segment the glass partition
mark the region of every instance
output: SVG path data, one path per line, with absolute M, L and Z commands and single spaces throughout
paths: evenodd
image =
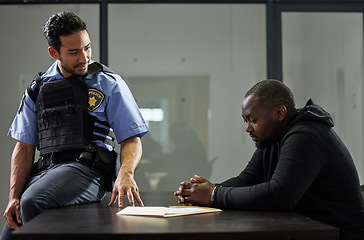
M 241 116 L 241 101 L 246 91 L 255 83 L 266 77 L 265 5 L 205 4 L 110 4 L 108 9 L 109 17 L 109 66 L 115 71 L 121 74 L 131 89 L 152 131 L 143 138 L 143 157 L 137 171 L 137 181 L 141 190 L 175 190 L 181 181 L 187 180 L 195 174 L 203 176 L 214 181 L 221 181 L 237 174 L 243 169 L 255 149 L 254 143 L 246 136 Z
M 334 129 L 342 139 L 352 154 L 362 182 L 364 181 L 363 146 L 363 25 L 363 13 L 313 13 L 283 12 L 282 21 L 283 70 L 284 80 L 292 89 L 296 98 L 297 105 L 301 108 L 310 97 L 332 115 L 335 123 Z

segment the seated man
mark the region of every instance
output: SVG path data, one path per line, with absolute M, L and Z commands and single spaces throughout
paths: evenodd
M 332 128 L 334 124 L 330 115 L 310 99 L 302 109 L 296 109 L 293 95 L 290 89 L 278 80 L 266 80 L 256 84 L 246 94 L 242 102 L 242 116 L 247 125 L 246 131 L 255 143 L 257 148 L 246 168 L 237 176 L 215 185 L 200 176 L 196 176 L 189 181 L 182 182 L 179 188 L 175 193 L 181 203 L 188 205 L 194 205 L 211 206 L 228 209 L 287 211 L 293 210 L 313 218 L 340 228 L 340 239 L 364 239 L 364 202 L 361 194 L 358 176 L 354 163 L 348 150 Z

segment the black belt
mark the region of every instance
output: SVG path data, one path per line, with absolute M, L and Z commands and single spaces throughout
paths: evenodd
M 38 161 L 33 164 L 33 170 L 32 174 L 35 174 L 43 170 L 48 167 L 51 163 L 57 164 L 65 162 L 76 161 L 86 165 L 93 169 L 98 171 L 102 173 L 104 177 L 102 179 L 102 184 L 106 187 L 108 191 L 112 191 L 112 181 L 116 179 L 115 173 L 115 169 L 117 154 L 115 151 L 109 151 L 103 148 L 99 148 L 96 144 L 86 144 L 83 149 L 72 150 L 43 154 L 40 156 Z
M 83 150 L 67 150 L 69 151 L 54 152 L 46 154 L 41 155 L 38 160 L 38 161 L 34 163 L 33 168 L 33 170 L 38 171 L 42 170 L 49 166 L 52 163 L 57 164 L 65 162 L 74 161 L 76 161 L 79 157 L 82 151 Z

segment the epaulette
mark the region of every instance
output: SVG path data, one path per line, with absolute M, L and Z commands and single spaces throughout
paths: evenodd
M 97 62 L 94 62 L 88 66 L 88 70 L 86 75 L 90 75 L 100 71 L 112 73 L 115 73 L 112 70 L 105 65 L 101 63 Z
M 36 103 L 36 102 L 40 87 L 41 86 L 43 82 L 41 78 L 42 73 L 40 72 L 36 74 L 32 82 L 28 87 L 27 89 L 27 93 L 34 103 Z M 36 87 L 33 89 L 32 90 L 32 86 L 34 82 L 36 83 Z

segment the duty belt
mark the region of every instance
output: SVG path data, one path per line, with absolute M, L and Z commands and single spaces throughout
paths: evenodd
M 40 171 L 44 169 L 50 165 L 52 163 L 57 164 L 70 161 L 74 161 L 78 160 L 79 157 L 82 151 L 83 150 L 67 150 L 69 151 L 54 152 L 46 154 L 43 155 L 39 157 L 38 161 L 34 163 L 33 169 L 36 171 Z
M 112 181 L 116 179 L 115 171 L 117 154 L 115 151 L 108 151 L 107 149 L 100 147 L 93 143 L 87 143 L 83 149 L 70 150 L 43 154 L 40 156 L 38 161 L 33 164 L 33 175 L 45 169 L 51 164 L 57 164 L 61 163 L 66 162 L 76 161 L 86 165 L 91 168 L 100 172 L 103 174 L 102 183 L 108 191 L 112 191 Z
M 109 151 L 92 143 L 85 144 L 83 149 L 69 150 L 44 154 L 42 154 L 37 162 L 33 166 L 33 171 L 38 172 L 46 168 L 51 164 L 57 164 L 65 162 L 76 161 L 83 163 L 96 170 L 100 171 L 105 174 L 109 174 L 113 171 L 115 171 L 115 166 L 117 154 L 115 151 Z

